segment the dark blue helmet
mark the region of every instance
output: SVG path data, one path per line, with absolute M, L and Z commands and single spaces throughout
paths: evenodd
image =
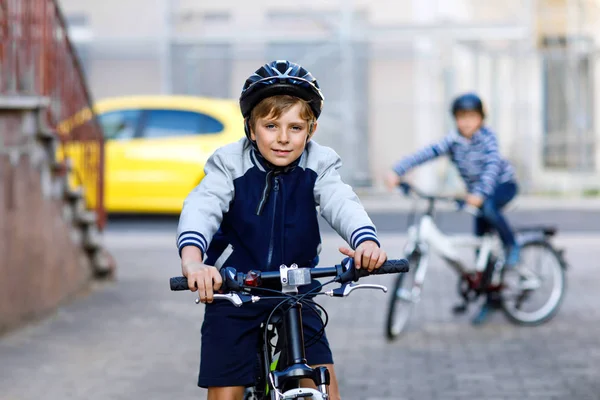
M 457 111 L 476 111 L 480 113 L 482 117 L 485 117 L 484 107 L 481 99 L 476 94 L 472 93 L 468 93 L 460 96 L 455 99 L 452 104 L 451 109 L 452 115 L 456 115 Z
M 277 95 L 289 95 L 297 97 L 307 101 L 317 119 L 321 112 L 324 99 L 316 79 L 309 72 L 299 65 L 285 60 L 277 60 L 260 67 L 254 74 L 247 79 L 244 85 L 239 99 L 241 111 L 244 118 L 249 118 L 253 108 L 265 98 Z

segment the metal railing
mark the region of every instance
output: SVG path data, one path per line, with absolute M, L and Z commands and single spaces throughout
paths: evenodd
M 102 130 L 96 119 L 90 94 L 74 48 L 69 39 L 64 18 L 56 0 L 0 0 L 0 96 L 44 96 L 50 100 L 50 105 L 46 111 L 46 123 L 55 133 L 60 140 L 59 157 L 63 159 L 70 159 L 75 179 L 70 179 L 71 185 L 82 185 L 85 190 L 85 197 L 88 207 L 96 209 L 98 217 L 98 227 L 102 229 L 106 219 L 103 190 L 104 176 L 104 143 Z

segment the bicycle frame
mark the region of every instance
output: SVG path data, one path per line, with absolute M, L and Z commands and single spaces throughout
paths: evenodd
M 264 343 L 263 356 L 266 375 L 269 384 L 273 389 L 271 393 L 271 399 L 278 400 L 282 398 L 282 394 L 280 390 L 284 389 L 287 382 L 293 380 L 304 378 L 312 379 L 318 388 L 319 394 L 306 388 L 292 389 L 285 391 L 286 395 L 290 395 L 297 391 L 298 394 L 305 393 L 311 393 L 314 399 L 323 399 L 322 394 L 328 393 L 328 387 L 330 383 L 330 377 L 329 372 L 326 367 L 318 367 L 314 369 L 307 365 L 305 353 L 305 346 L 302 327 L 302 315 L 301 311 L 302 305 L 294 300 L 289 300 L 289 306 L 282 316 L 282 322 L 283 332 L 278 331 L 278 335 L 283 335 L 286 344 L 283 349 L 286 353 L 287 364 L 283 370 L 272 370 L 272 362 L 269 349 L 269 343 Z M 269 329 L 266 325 L 264 329 Z
M 447 235 L 440 231 L 431 215 L 428 213 L 420 217 L 419 222 L 409 227 L 408 232 L 408 240 L 404 250 L 407 256 L 413 253 L 414 251 L 418 251 L 424 261 L 428 260 L 429 251 L 434 252 L 455 269 L 458 273 L 463 274 L 477 272 L 481 272 L 486 268 L 490 255 L 498 253 L 498 239 L 493 235 L 487 234 L 482 237 L 470 236 Z M 474 268 L 470 268 L 461 261 L 459 250 L 465 248 L 479 249 L 479 251 Z M 420 266 L 418 273 L 425 274 L 426 266 L 426 261 L 424 267 L 422 272 Z
M 412 191 L 420 198 L 428 201 L 428 209 L 417 218 L 415 208 L 409 217 L 408 239 L 405 245 L 405 257 L 409 259 L 413 273 L 408 281 L 401 276 L 396 280 L 394 295 L 389 302 L 386 326 L 388 339 L 392 340 L 402 333 L 410 315 L 411 305 L 419 302 L 428 267 L 429 256 L 433 253 L 438 255 L 459 274 L 458 291 L 464 302 L 453 307 L 453 313 L 458 314 L 466 313 L 469 302 L 474 302 L 482 296 L 486 296 L 486 301 L 497 307 L 501 307 L 511 321 L 523 325 L 532 326 L 545 322 L 554 316 L 564 293 L 564 273 L 565 263 L 561 249 L 557 249 L 548 241 L 556 232 L 556 228 L 549 226 L 537 226 L 515 229 L 515 239 L 522 249 L 533 250 L 542 250 L 544 255 L 551 257 L 558 265 L 550 263 L 552 290 L 551 295 L 541 308 L 532 311 L 522 309 L 521 305 L 544 281 L 522 261 L 513 268 L 505 269 L 505 258 L 503 245 L 498 234 L 489 232 L 481 237 L 473 235 L 447 235 L 440 231 L 433 218 L 436 200 L 455 203 L 463 210 L 477 216 L 481 215 L 479 209 L 466 207 L 463 198 L 427 195 L 403 182 L 401 186 L 407 196 Z M 474 249 L 475 262 L 464 262 L 464 247 Z
M 283 340 L 285 344 L 281 350 L 285 352 L 285 366 L 278 363 L 282 360 L 279 358 L 275 364 L 271 358 L 270 343 L 266 342 L 262 343 L 262 370 L 265 382 L 258 381 L 260 385 L 264 384 L 265 389 L 264 396 L 268 396 L 273 400 L 279 400 L 292 395 L 309 395 L 316 400 L 324 400 L 329 393 L 330 375 L 326 367 L 313 368 L 308 365 L 305 353 L 305 347 L 302 318 L 302 304 L 292 297 L 286 301 L 285 311 L 281 312 L 281 321 L 280 325 L 274 324 L 274 329 L 279 337 L 279 341 Z M 294 264 L 289 267 L 281 265 L 282 277 L 287 276 L 287 280 L 282 279 L 282 293 L 298 294 L 298 287 L 310 283 L 310 273 L 308 276 Z M 317 390 L 306 388 L 287 388 L 286 384 L 291 381 L 297 381 L 304 378 L 311 379 L 317 385 Z M 264 329 L 269 330 L 269 321 L 265 321 Z M 276 331 L 278 325 L 281 329 Z

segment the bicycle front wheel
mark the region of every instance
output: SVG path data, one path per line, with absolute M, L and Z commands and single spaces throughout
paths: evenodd
M 386 338 L 391 341 L 397 339 L 404 331 L 408 324 L 413 306 L 418 300 L 417 295 L 414 290 L 415 286 L 415 277 L 420 260 L 420 256 L 414 256 L 409 258 L 410 266 L 409 272 L 398 274 L 392 291 L 389 297 L 386 324 Z
M 566 287 L 566 280 L 564 263 L 561 257 L 551 244 L 545 241 L 537 241 L 524 244 L 521 250 L 521 262 L 513 268 L 503 271 L 502 307 L 505 314 L 511 322 L 521 325 L 530 326 L 538 325 L 548 321 L 554 317 L 561 305 Z

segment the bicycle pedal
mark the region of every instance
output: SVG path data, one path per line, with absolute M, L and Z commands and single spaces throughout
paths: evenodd
M 468 308 L 466 304 L 462 304 L 453 307 L 452 310 L 454 314 L 458 315 L 466 313 L 466 312 Z

